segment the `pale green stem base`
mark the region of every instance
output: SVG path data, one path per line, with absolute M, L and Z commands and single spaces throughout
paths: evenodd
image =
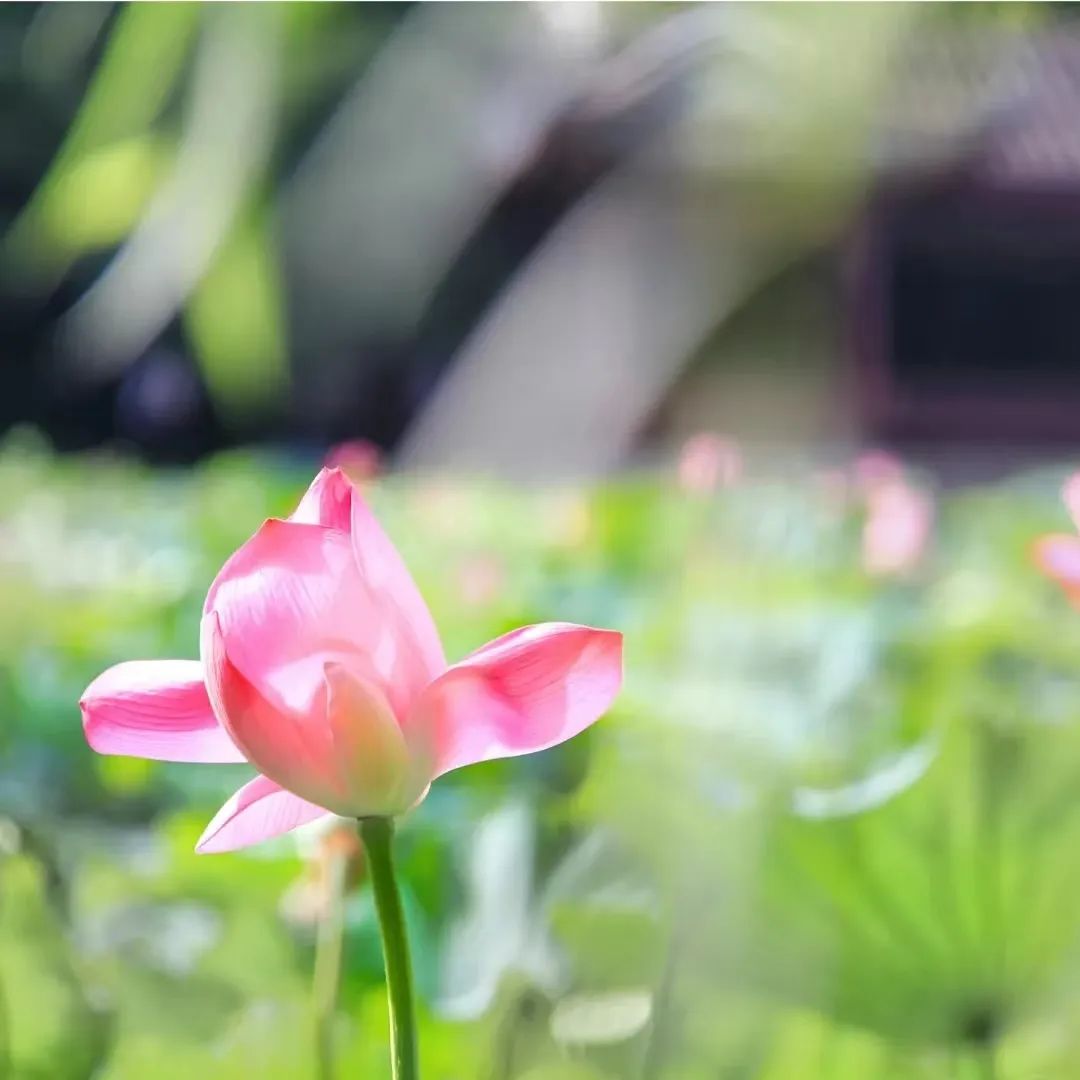
M 373 888 L 382 941 L 389 1007 L 391 1043 L 392 1080 L 419 1080 L 416 1028 L 411 971 L 405 924 L 394 869 L 392 848 L 393 822 L 388 818 L 366 818 L 360 820 L 360 833 L 366 853 L 367 868 Z

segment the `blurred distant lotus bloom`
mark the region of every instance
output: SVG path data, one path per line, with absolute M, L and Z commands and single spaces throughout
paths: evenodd
M 335 877 L 334 862 L 342 861 L 344 870 L 340 887 L 346 890 L 357 885 L 363 876 L 364 863 L 362 846 L 354 823 L 328 815 L 308 828 L 317 830 L 307 851 L 303 875 L 288 888 L 281 901 L 280 910 L 286 921 L 298 927 L 311 927 L 326 918 L 334 901 Z M 302 828 L 297 835 L 306 831 Z
M 855 486 L 866 494 L 878 488 L 898 483 L 903 481 L 905 469 L 902 460 L 887 451 L 871 450 L 863 453 L 856 460 L 852 469 Z
M 867 514 L 862 537 L 862 558 L 864 568 L 869 574 L 883 576 L 904 574 L 914 569 L 923 555 L 931 530 L 933 515 L 933 505 L 930 497 L 901 478 L 878 483 L 867 495 Z
M 1064 483 L 1062 494 L 1063 500 L 1075 524 L 1080 528 L 1080 473 L 1075 473 Z
M 1067 534 L 1052 534 L 1039 538 L 1034 547 L 1034 556 L 1036 563 L 1043 572 L 1058 582 L 1073 603 L 1080 607 L 1080 536 Z M 1080 529 L 1080 473 L 1076 473 L 1066 482 L 1063 489 L 1063 499 L 1075 525 Z
M 197 847 L 207 853 L 239 848 L 293 829 L 329 811 L 350 819 L 401 815 L 423 798 L 432 780 L 466 764 L 542 750 L 574 736 L 606 712 L 622 684 L 622 638 L 617 632 L 564 623 L 536 624 L 499 637 L 454 665 L 447 665 L 431 615 L 403 563 L 358 491 L 340 469 L 323 469 L 288 520 L 270 519 L 224 564 L 205 599 L 199 661 L 137 661 L 118 664 L 93 681 L 81 700 L 85 736 L 97 752 L 188 762 L 250 762 L 260 773 L 236 793 L 209 824 Z
M 382 451 L 378 446 L 366 439 L 355 439 L 336 444 L 327 454 L 324 461 L 324 467 L 341 469 L 354 483 L 363 484 L 374 479 L 382 472 L 384 463 Z
M 678 463 L 678 478 L 680 487 L 685 491 L 697 494 L 707 494 L 721 487 L 727 487 L 738 482 L 743 473 L 743 460 L 741 451 L 737 443 L 730 439 L 710 433 L 701 433 L 688 439 L 683 446 Z

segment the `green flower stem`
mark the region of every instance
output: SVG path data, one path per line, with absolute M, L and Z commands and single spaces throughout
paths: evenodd
M 361 819 L 360 832 L 367 858 L 367 868 L 373 889 L 381 933 L 389 1006 L 392 1074 L 393 1080 L 419 1080 L 415 1014 L 409 953 L 402 908 L 395 875 L 392 850 L 393 822 L 390 818 L 374 817 Z
M 335 1080 L 333 1031 L 339 991 L 343 951 L 344 905 L 348 859 L 346 853 L 336 850 L 331 853 L 328 869 L 327 906 L 319 925 L 316 947 L 313 994 L 315 1011 L 315 1031 L 318 1080 Z

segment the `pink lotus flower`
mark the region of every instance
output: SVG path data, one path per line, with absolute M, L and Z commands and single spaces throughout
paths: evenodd
M 900 575 L 911 571 L 921 559 L 930 535 L 933 518 L 933 504 L 929 496 L 915 488 L 903 479 L 880 480 L 867 494 L 867 516 L 862 533 L 862 563 L 867 573 L 878 576 Z
M 363 438 L 346 441 L 336 444 L 326 454 L 323 464 L 328 468 L 339 468 L 355 483 L 362 485 L 376 478 L 383 470 L 384 461 L 382 452 L 376 444 Z
M 1065 534 L 1052 534 L 1040 538 L 1034 545 L 1033 556 L 1038 567 L 1046 574 L 1060 584 L 1069 598 L 1075 605 L 1080 606 L 1080 536 Z M 1063 489 L 1063 499 L 1075 525 L 1080 529 L 1080 472 L 1067 479 Z
M 743 457 L 739 446 L 733 439 L 705 432 L 688 438 L 681 449 L 678 466 L 678 478 L 680 487 L 687 492 L 700 495 L 708 494 L 720 487 L 728 487 L 738 482 L 743 473 Z
M 868 450 L 859 455 L 852 467 L 853 478 L 856 486 L 865 493 L 884 486 L 903 480 L 905 472 L 903 462 L 893 454 L 882 450 Z
M 496 639 L 454 665 L 447 665 L 431 615 L 399 556 L 358 492 L 339 469 L 323 469 L 288 520 L 268 520 L 225 564 L 208 591 L 201 628 L 200 661 L 133 661 L 110 668 L 92 683 L 80 701 L 87 740 L 97 752 L 187 762 L 250 762 L 261 774 L 237 791 L 206 828 L 197 850 L 213 853 L 238 848 L 287 832 L 328 812 L 355 818 L 399 815 L 423 798 L 432 780 L 466 764 L 538 751 L 565 741 L 599 719 L 621 687 L 621 634 L 562 622 L 529 626 Z
M 355 824 L 332 816 L 327 816 L 309 829 L 319 831 L 310 837 L 305 854 L 304 872 L 286 889 L 278 908 L 285 921 L 299 928 L 310 927 L 329 917 L 337 889 L 350 890 L 364 878 L 364 852 Z M 336 881 L 336 864 L 340 862 L 343 881 Z

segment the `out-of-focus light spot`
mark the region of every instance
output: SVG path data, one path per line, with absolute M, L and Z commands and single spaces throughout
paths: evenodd
M 194 556 L 187 549 L 170 545 L 148 550 L 135 536 L 118 530 L 114 536 L 87 530 L 74 529 L 66 522 L 62 502 L 51 496 L 41 495 L 30 498 L 0 533 L 0 569 L 27 575 L 36 586 L 49 591 L 116 589 L 126 594 L 169 599 L 179 598 L 191 585 L 194 572 Z
M 78 929 L 77 935 L 84 950 L 91 955 L 112 955 L 121 950 L 134 950 L 158 969 L 177 976 L 191 975 L 200 960 L 219 940 L 222 932 L 222 917 L 209 907 L 194 903 L 177 903 L 168 905 L 136 904 L 110 908 L 103 914 L 85 921 Z
M 194 420 L 203 398 L 196 375 L 190 365 L 183 357 L 165 350 L 157 350 L 132 370 L 121 386 L 116 405 L 121 428 L 138 435 L 181 428 Z
M 20 851 L 22 844 L 21 833 L 17 824 L 9 818 L 0 818 L 0 855 L 11 856 L 16 854 Z
M 155 770 L 155 763 L 146 759 L 127 757 L 111 756 L 102 758 L 96 762 L 97 771 L 106 790 L 119 795 L 127 795 L 136 794 L 145 790 L 152 780 Z
M 652 1016 L 652 997 L 648 989 L 633 989 L 602 994 L 584 994 L 569 996 L 558 1002 L 553 1011 L 550 1022 L 551 1035 L 559 1044 L 581 1046 L 617 1043 L 632 1038 L 644 1029 Z
M 66 257 L 118 243 L 137 224 L 171 160 L 171 152 L 161 139 L 150 136 L 139 136 L 113 143 L 89 154 L 58 176 L 42 206 L 43 223 L 51 245 Z
M 600 4 L 592 0 L 539 0 L 536 8 L 556 39 L 568 49 L 578 53 L 587 53 L 595 49 L 601 40 L 603 29 L 603 14 Z
M 934 594 L 933 601 L 936 615 L 947 626 L 955 630 L 972 627 L 993 616 L 997 609 L 999 596 L 996 582 L 992 577 L 977 570 L 960 570 L 946 577 Z

